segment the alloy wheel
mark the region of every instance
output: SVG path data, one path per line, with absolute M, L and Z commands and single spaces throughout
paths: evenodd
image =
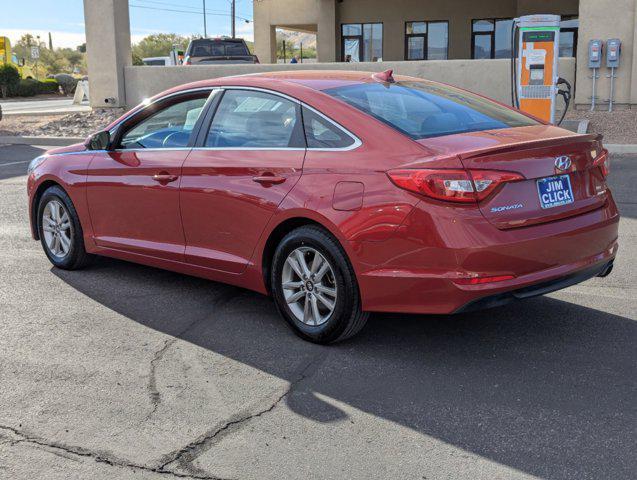
M 291 311 L 298 320 L 306 325 L 315 326 L 321 325 L 328 321 L 335 309 L 337 297 L 337 287 L 333 268 L 325 257 L 315 249 L 310 247 L 298 247 L 288 255 L 282 270 L 282 285 L 284 297 Z
M 58 200 L 52 199 L 45 205 L 42 215 L 42 227 L 44 239 L 47 248 L 51 254 L 58 259 L 62 259 L 68 255 L 71 249 L 73 240 L 73 235 L 72 226 L 69 214 L 65 206 Z

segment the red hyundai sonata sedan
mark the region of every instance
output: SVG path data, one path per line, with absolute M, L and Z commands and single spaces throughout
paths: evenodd
M 574 134 L 477 95 L 453 87 L 416 78 L 359 72 L 295 71 L 233 77 L 187 84 L 155 96 L 81 144 L 55 150 L 33 160 L 29 168 L 28 187 L 32 233 L 56 268 L 79 269 L 94 255 L 109 256 L 224 282 L 272 295 L 281 315 L 301 337 L 325 344 L 347 338 L 361 330 L 370 312 L 453 313 L 501 305 L 514 300 L 543 294 L 610 272 L 617 249 L 619 213 L 607 184 L 608 154 L 597 136 Z

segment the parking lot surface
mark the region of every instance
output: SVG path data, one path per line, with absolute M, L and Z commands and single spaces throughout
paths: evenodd
M 86 270 L 70 272 L 52 268 L 37 242 L 30 239 L 26 208 L 25 173 L 28 161 L 44 148 L 0 145 L 0 479 L 148 479 L 171 478 L 233 479 L 602 479 L 633 479 L 637 470 L 635 451 L 637 352 L 637 156 L 614 157 L 610 179 L 623 216 L 620 227 L 620 249 L 613 273 L 555 293 L 497 309 L 455 316 L 373 315 L 359 337 L 328 348 L 297 339 L 279 318 L 269 298 L 238 288 L 105 258 Z

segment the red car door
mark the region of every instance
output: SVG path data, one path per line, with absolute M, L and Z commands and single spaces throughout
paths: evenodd
M 186 262 L 231 273 L 241 273 L 249 262 L 257 242 L 271 216 L 301 175 L 305 152 L 305 141 L 298 102 L 276 94 L 253 90 L 227 89 L 220 101 L 209 128 L 204 125 L 202 147 L 193 149 L 183 166 L 180 193 L 180 205 L 186 243 Z
M 96 243 L 100 246 L 177 261 L 183 261 L 185 244 L 179 206 L 179 187 L 182 165 L 190 150 L 189 144 L 191 133 L 208 95 L 209 91 L 186 94 L 178 97 L 172 97 L 165 103 L 150 106 L 124 125 L 121 132 L 113 139 L 115 146 L 114 150 L 97 152 L 92 161 L 88 172 L 87 199 Z

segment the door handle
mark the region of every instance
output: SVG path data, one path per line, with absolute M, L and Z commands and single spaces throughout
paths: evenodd
M 281 176 L 276 176 L 271 174 L 269 175 L 265 175 L 253 177 L 253 181 L 254 181 L 263 185 L 269 185 L 280 184 L 285 182 L 286 178 Z
M 174 181 L 178 179 L 178 175 L 173 175 L 166 173 L 161 173 L 153 175 L 153 180 L 165 185 L 166 184 Z

